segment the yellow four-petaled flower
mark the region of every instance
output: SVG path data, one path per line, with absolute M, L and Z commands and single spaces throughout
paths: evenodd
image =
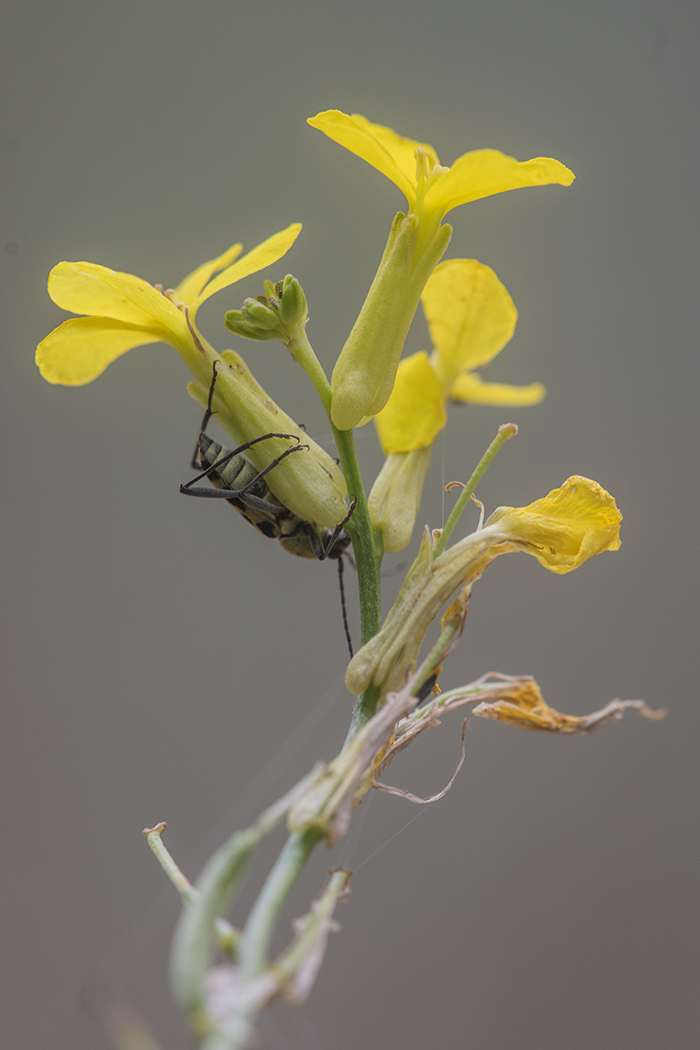
M 553 158 L 536 158 L 522 163 L 494 149 L 478 150 L 463 155 L 449 168 L 442 166 L 433 147 L 398 135 L 391 129 L 371 123 L 364 117 L 329 109 L 310 119 L 309 123 L 383 173 L 406 195 L 409 213 L 396 216 L 381 264 L 360 314 L 333 370 L 331 417 L 338 429 L 349 429 L 381 411 L 389 400 L 407 331 L 428 278 L 447 247 L 452 228 L 439 225 L 448 212 L 461 204 L 516 188 L 556 183 L 569 186 L 575 177 L 569 169 Z
M 82 385 L 95 379 L 117 358 L 132 348 L 150 343 L 165 342 L 175 347 L 198 378 L 205 380 L 211 366 L 204 360 L 195 343 L 195 337 L 179 304 L 187 306 L 193 327 L 199 306 L 215 293 L 277 261 L 293 244 L 301 229 L 301 224 L 294 224 L 265 241 L 239 260 L 243 245 L 235 244 L 220 256 L 203 264 L 190 274 L 168 296 L 139 277 L 87 262 L 61 262 L 51 270 L 48 283 L 49 294 L 57 305 L 73 313 L 90 315 L 67 320 L 47 336 L 37 347 L 36 360 L 43 377 L 53 384 Z M 200 343 L 206 345 L 202 336 L 197 333 Z
M 392 181 L 406 197 L 410 213 L 418 215 L 422 229 L 418 245 L 431 234 L 449 211 L 463 204 L 498 193 L 518 188 L 556 183 L 568 187 L 576 177 L 566 166 L 553 158 L 539 157 L 522 162 L 495 149 L 475 150 L 462 155 L 449 168 L 440 164 L 436 150 L 430 145 L 400 136 L 390 128 L 372 123 L 360 114 L 349 115 L 337 110 L 327 110 L 308 120 L 309 124 L 366 161 Z

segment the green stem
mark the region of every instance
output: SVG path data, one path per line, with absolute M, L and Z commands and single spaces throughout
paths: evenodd
M 199 1034 L 206 1033 L 211 1027 L 206 1006 L 206 974 L 211 964 L 216 918 L 229 907 L 242 886 L 250 861 L 261 840 L 275 828 L 292 805 L 314 781 L 320 771 L 316 767 L 283 797 L 265 810 L 251 828 L 237 832 L 212 855 L 198 878 L 190 905 L 184 909 L 177 926 L 173 941 L 171 963 L 171 980 L 175 997 L 187 1014 L 194 1029 Z
M 304 328 L 300 328 L 287 345 L 293 356 L 309 375 L 319 395 L 332 427 L 348 489 L 349 498 L 357 501 L 351 518 L 345 527 L 352 540 L 358 576 L 361 618 L 361 644 L 365 644 L 379 629 L 381 623 L 379 558 L 375 549 L 374 534 L 367 503 L 366 496 L 351 430 L 341 431 L 334 426 L 331 419 L 331 387 L 310 343 Z
M 317 392 L 330 419 L 331 387 L 323 369 L 306 335 L 305 328 L 301 327 L 286 345 L 293 358 L 298 362 L 310 377 Z
M 152 829 L 144 829 L 144 834 L 151 849 L 160 863 L 164 871 L 179 893 L 185 905 L 194 905 L 199 899 L 199 893 L 186 877 L 174 860 L 162 841 L 162 834 L 167 826 L 165 822 L 161 822 Z M 214 923 L 220 950 L 230 955 L 234 954 L 239 933 L 225 918 L 217 917 Z
M 378 632 L 381 624 L 380 581 L 379 562 L 375 553 L 373 530 L 366 497 L 355 449 L 352 431 L 341 431 L 332 426 L 350 498 L 357 500 L 354 513 L 345 527 L 352 540 L 358 575 L 361 623 L 361 644 L 363 645 Z
M 162 841 L 162 834 L 166 827 L 166 822 L 161 822 L 153 828 L 147 828 L 142 832 L 146 837 L 149 846 L 155 855 L 164 871 L 177 890 L 185 904 L 191 904 L 197 899 L 198 893 L 176 863 Z
M 377 550 L 374 533 L 356 454 L 352 431 L 339 431 L 332 424 L 350 496 L 357 496 L 357 503 L 352 517 L 346 526 L 352 540 L 358 575 L 361 624 L 361 645 L 366 644 L 381 628 L 381 580 L 380 576 L 381 552 Z M 376 712 L 380 696 L 380 688 L 372 686 L 361 695 L 357 697 L 344 747 Z
M 373 716 L 376 712 L 381 692 L 380 686 L 370 685 L 363 694 L 357 697 L 350 725 L 344 745 L 344 750 L 356 734 Z
M 434 672 L 454 636 L 459 628 L 459 623 L 456 618 L 451 620 L 445 625 L 438 639 L 428 655 L 421 665 L 411 681 L 411 695 L 416 695 L 421 688 Z
M 245 979 L 253 978 L 263 971 L 266 964 L 269 945 L 278 914 L 286 898 L 318 841 L 323 837 L 323 830 L 312 828 L 305 832 L 291 835 L 271 871 L 251 911 L 242 935 L 240 954 L 241 975 Z
M 460 517 L 480 480 L 496 454 L 505 442 L 517 434 L 517 426 L 513 424 L 505 424 L 500 427 L 497 435 L 491 443 L 460 495 L 434 548 L 433 560 L 442 554 L 453 531 Z

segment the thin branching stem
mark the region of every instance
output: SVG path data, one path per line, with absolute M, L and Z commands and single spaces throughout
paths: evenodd
M 489 446 L 460 495 L 434 548 L 433 555 L 434 560 L 442 554 L 459 519 L 483 475 L 498 451 L 505 442 L 517 434 L 517 426 L 513 424 L 505 424 L 499 427 L 499 432 Z
M 243 932 L 239 956 L 242 978 L 249 979 L 260 974 L 266 965 L 269 946 L 279 912 L 296 880 L 303 869 L 313 849 L 323 835 L 321 830 L 313 828 L 299 834 L 291 834 L 268 877 L 251 911 Z

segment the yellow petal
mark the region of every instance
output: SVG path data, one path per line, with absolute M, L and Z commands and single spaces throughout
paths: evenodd
M 202 290 L 212 276 L 232 264 L 242 250 L 242 244 L 236 243 L 220 256 L 201 265 L 181 281 L 175 290 L 174 298 L 176 302 L 185 302 L 191 309 Z
M 422 301 L 433 345 L 439 352 L 438 372 L 456 373 L 478 367 L 492 360 L 503 348 L 513 335 L 518 315 L 510 295 L 493 270 L 475 260 L 455 259 L 440 263 L 434 270 L 423 292 Z
M 446 415 L 440 383 L 425 352 L 420 352 L 402 361 L 399 366 L 393 391 L 385 407 L 375 418 L 377 429 L 385 454 L 410 451 L 429 446 L 446 423 Z
M 521 386 L 507 384 L 484 382 L 479 375 L 471 373 L 462 373 L 455 381 L 450 391 L 450 399 L 467 403 L 508 406 L 527 406 L 540 403 L 546 395 L 546 389 L 543 384 L 537 383 Z
M 402 137 L 389 128 L 372 123 L 359 114 L 348 115 L 336 110 L 328 110 L 308 119 L 308 123 L 373 166 L 398 186 L 408 199 L 410 205 L 414 205 L 416 200 L 416 161 L 414 152 L 417 147 L 424 149 L 438 162 L 437 154 L 432 146 Z
M 163 336 L 160 331 L 136 326 L 109 318 L 93 317 L 82 317 L 67 320 L 45 338 L 39 345 L 36 352 L 36 362 L 43 377 L 50 383 L 75 386 L 89 383 L 103 372 L 111 362 L 129 350 L 137 346 L 163 341 Z
M 545 497 L 524 508 L 499 507 L 486 523 L 485 528 L 494 527 L 506 541 L 517 543 L 521 548 L 534 555 L 543 566 L 556 573 L 563 574 L 576 568 L 590 557 L 606 550 L 616 550 L 620 547 L 619 528 L 622 517 L 612 496 L 594 481 L 580 476 L 571 476 L 560 488 L 553 490 Z
M 294 242 L 302 228 L 300 223 L 294 223 L 287 228 L 270 237 L 244 256 L 225 269 L 206 285 L 195 301 L 195 308 L 217 292 L 274 263 L 286 253 Z
M 162 329 L 161 339 L 176 344 L 189 338 L 185 316 L 172 302 L 144 280 L 131 274 L 117 271 L 95 264 L 84 262 L 62 262 L 53 268 L 49 276 L 48 291 L 54 302 L 70 312 L 114 319 L 136 326 Z
M 557 160 L 550 158 L 535 158 L 523 163 L 499 151 L 487 149 L 469 152 L 458 159 L 443 176 L 431 185 L 426 195 L 426 207 L 443 215 L 453 208 L 465 203 L 502 192 L 518 188 L 556 183 L 567 186 L 573 182 L 575 175 Z

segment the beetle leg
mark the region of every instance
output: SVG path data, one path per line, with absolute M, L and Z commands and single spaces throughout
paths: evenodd
M 191 466 L 193 470 L 203 465 L 200 456 L 200 439 L 206 428 L 214 412 L 212 407 L 214 391 L 217 379 L 217 368 L 218 362 L 216 359 L 213 364 L 212 373 L 212 379 L 209 390 L 206 410 L 203 417 L 199 430 L 195 447 L 191 461 Z
M 196 483 L 204 478 L 234 457 L 258 442 L 273 437 L 299 440 L 295 435 L 281 434 L 267 434 L 246 443 L 227 453 L 188 482 L 180 486 L 180 492 L 184 494 L 203 496 L 210 498 L 237 498 L 244 495 L 263 477 L 285 458 L 294 452 L 304 450 L 308 450 L 309 446 L 304 444 L 297 444 L 285 450 L 253 478 L 249 483 L 239 490 L 223 489 L 192 488 Z
M 353 497 L 348 513 L 344 519 L 337 525 L 330 539 L 324 548 L 322 548 L 322 554 L 317 554 L 318 560 L 324 560 L 330 556 L 343 530 L 344 525 L 348 522 L 354 511 L 357 504 L 357 496 Z

